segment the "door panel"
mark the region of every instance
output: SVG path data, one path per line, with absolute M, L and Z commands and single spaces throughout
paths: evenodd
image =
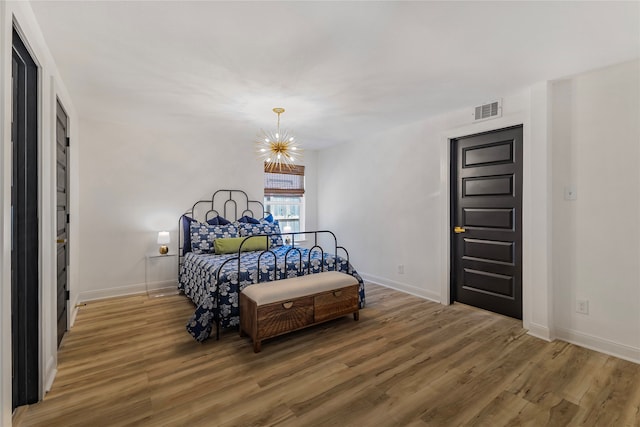
M 464 208 L 462 212 L 462 224 L 467 227 L 484 228 L 490 229 L 492 228 L 496 228 L 512 230 L 514 225 L 514 209 L 482 209 Z
M 58 101 L 57 105 L 56 152 L 57 165 L 56 168 L 56 198 L 57 204 L 56 219 L 57 241 L 57 340 L 59 346 L 68 327 L 67 322 L 67 300 L 68 254 L 68 160 L 67 115 Z
M 511 276 L 465 268 L 464 270 L 463 285 L 464 289 L 491 294 L 501 297 L 514 298 L 513 277 Z
M 452 227 L 460 227 L 459 233 L 452 231 L 452 299 L 461 302 L 517 318 L 522 318 L 522 240 L 521 236 L 522 216 L 522 127 L 517 127 L 452 140 Z
M 508 175 L 506 176 L 480 177 L 474 178 L 467 178 L 463 179 L 463 193 L 464 197 L 498 195 L 513 195 L 513 176 Z
M 463 161 L 464 167 L 475 166 L 481 166 L 494 165 L 504 163 L 512 163 L 513 159 L 513 145 L 512 141 L 502 141 L 495 143 L 473 147 L 465 148 L 462 152 L 464 160 Z
M 472 259 L 483 260 L 486 262 L 500 262 L 512 264 L 514 263 L 514 242 L 504 242 L 476 239 L 464 238 L 464 242 L 463 259 Z

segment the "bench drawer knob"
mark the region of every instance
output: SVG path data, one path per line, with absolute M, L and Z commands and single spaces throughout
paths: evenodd
M 283 308 L 288 309 L 290 309 L 293 305 L 293 301 L 290 301 L 282 303 Z

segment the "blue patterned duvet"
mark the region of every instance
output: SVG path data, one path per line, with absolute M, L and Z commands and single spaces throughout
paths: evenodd
M 210 336 L 214 324 L 219 314 L 221 328 L 239 325 L 239 291 L 254 283 L 271 281 L 274 277 L 274 259 L 272 254 L 266 253 L 260 258 L 260 271 L 258 271 L 258 257 L 263 252 L 243 252 L 240 257 L 240 275 L 238 279 L 238 262 L 234 260 L 224 265 L 219 275 L 219 281 L 216 283 L 216 275 L 221 265 L 227 260 L 237 257 L 237 253 L 224 255 L 187 253 L 180 268 L 178 288 L 193 301 L 197 308 L 187 325 L 187 331 L 198 341 L 203 341 Z M 309 250 L 300 247 L 289 252 L 285 269 L 285 255 L 291 246 L 280 246 L 270 249 L 276 254 L 278 279 L 282 279 L 307 274 L 309 266 Z M 353 275 L 360 282 L 360 308 L 364 307 L 365 301 L 363 280 L 344 258 L 337 256 L 337 270 Z M 310 273 L 322 272 L 322 254 L 318 249 L 311 252 Z M 336 256 L 324 252 L 324 271 L 336 271 Z M 301 264 L 298 249 L 302 252 L 302 260 Z

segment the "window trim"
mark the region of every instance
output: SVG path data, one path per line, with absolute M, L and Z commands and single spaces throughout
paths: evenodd
M 289 167 L 285 167 L 278 169 L 271 169 L 265 162 L 264 169 L 265 185 L 263 199 L 265 210 L 274 216 L 274 220 L 278 219 L 280 222 L 287 219 L 277 218 L 276 219 L 273 207 L 280 205 L 299 206 L 299 215 L 298 222 L 300 231 L 304 233 L 306 225 L 306 201 L 304 196 L 305 190 L 305 166 L 301 165 L 292 165 Z M 294 186 L 289 188 L 274 188 L 266 186 L 268 180 L 266 174 L 276 174 L 302 176 L 302 178 L 299 183 L 299 187 Z M 278 197 L 284 197 L 299 198 L 299 201 L 293 201 L 289 202 L 285 201 L 279 202 L 266 199 Z M 296 242 L 302 242 L 306 240 L 306 235 L 302 235 L 296 238 Z

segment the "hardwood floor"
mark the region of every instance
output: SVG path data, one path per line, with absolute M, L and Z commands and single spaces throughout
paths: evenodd
M 59 353 L 59 370 L 52 389 L 42 402 L 20 409 L 14 419 L 14 426 L 269 426 L 520 426 L 640 426 L 640 365 L 561 342 L 548 343 L 527 335 L 516 320 L 458 304 L 447 307 L 367 283 L 367 308 L 361 311 L 358 323 L 350 316 L 264 342 L 262 353 L 254 354 L 250 339 L 240 338 L 236 331 L 225 332 L 219 341 L 195 342 L 184 329 L 193 307 L 183 295 L 154 298 L 138 296 L 94 302 L 80 309 L 75 326 L 67 335 Z

